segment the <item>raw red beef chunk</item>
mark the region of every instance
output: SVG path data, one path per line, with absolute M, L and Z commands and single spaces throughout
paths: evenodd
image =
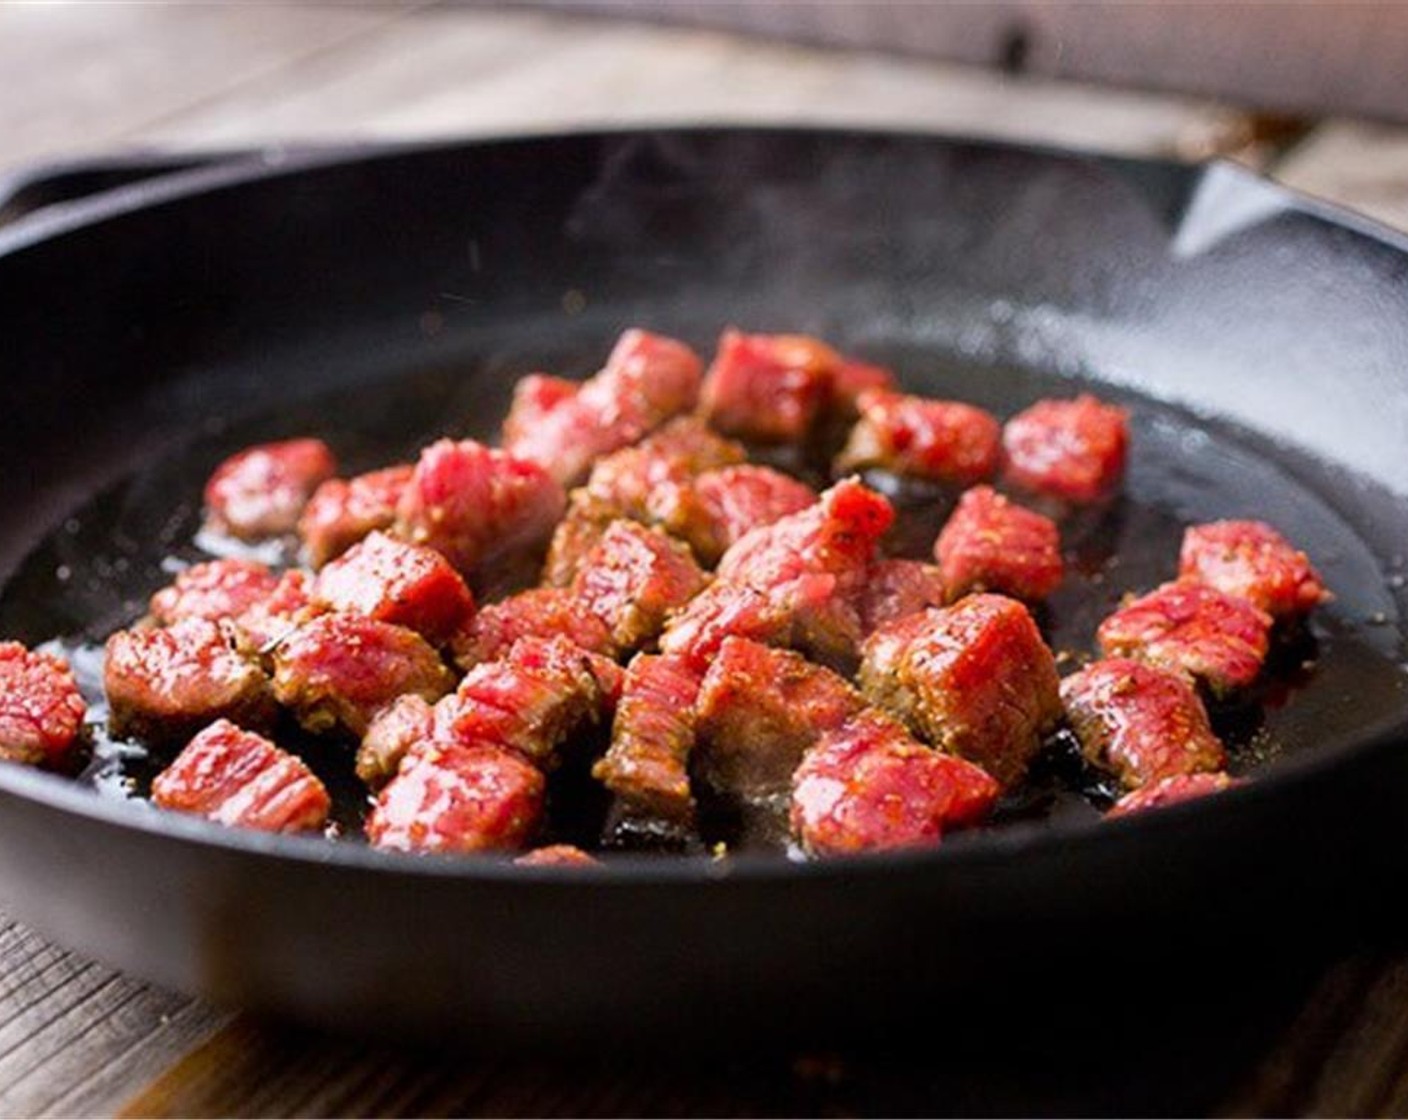
M 818 857 L 839 856 L 869 851 L 934 846 L 946 832 L 977 824 L 989 814 L 1001 791 L 998 782 L 977 765 L 936 751 L 916 741 L 896 721 L 870 709 L 824 735 L 798 767 L 793 782 L 790 817 L 793 836 L 808 854 Z
M 905 476 L 964 486 L 991 477 L 998 467 L 1001 447 L 1001 425 L 992 415 L 979 408 L 960 402 L 930 399 L 893 392 L 872 390 L 861 393 L 857 402 L 861 416 L 835 463 L 837 474 L 874 467 Z
M 1220 770 L 1227 764 L 1224 748 L 1212 731 L 1204 706 L 1184 674 L 1125 659 L 1108 659 L 1090 665 L 1062 681 L 1061 693 L 1069 722 L 1091 764 L 1115 773 L 1126 788 L 1142 787 L 1174 775 Z
M 194 732 L 222 717 L 242 726 L 256 728 L 268 726 L 275 712 L 266 676 L 253 659 L 237 649 L 234 627 L 203 619 L 189 617 L 166 628 L 118 631 L 107 640 L 103 682 L 110 709 L 108 725 L 113 735 L 162 742 L 189 738 Z
M 1106 815 L 1111 819 L 1137 812 L 1169 806 L 1223 791 L 1242 782 L 1224 773 L 1210 773 L 1205 772 L 1170 776 L 1125 794 Z
M 0 759 L 35 766 L 60 767 L 69 759 L 81 730 L 86 710 L 71 669 L 61 658 L 41 651 L 30 651 L 18 642 L 0 641 Z
M 682 417 L 671 422 L 635 446 L 625 448 L 598 460 L 594 465 L 585 487 L 586 492 L 616 511 L 616 515 L 646 522 L 659 519 L 652 507 L 652 497 L 664 487 L 686 485 L 703 472 L 743 464 L 747 454 L 741 445 L 714 432 L 696 417 Z
M 424 449 L 397 507 L 396 536 L 441 553 L 466 578 L 498 561 L 516 557 L 548 541 L 567 503 L 561 486 L 541 466 L 472 441 L 441 440 Z
M 1229 595 L 1244 599 L 1276 618 L 1295 617 L 1306 613 L 1330 597 L 1304 552 L 1297 551 L 1280 533 L 1262 521 L 1241 520 L 1215 522 L 1187 528 L 1180 553 L 1180 577 L 1195 579 Z
M 149 609 L 153 620 L 160 625 L 168 625 L 184 618 L 200 618 L 214 621 L 225 618 L 237 618 L 274 594 L 280 579 L 264 564 L 245 559 L 227 558 L 193 565 L 178 574 L 174 582 L 151 596 Z
M 732 634 L 774 644 L 794 644 L 821 660 L 841 664 L 853 656 L 862 635 L 858 604 L 881 537 L 895 515 L 885 498 L 854 480 L 846 480 L 829 489 L 814 506 L 744 535 L 721 559 L 715 585 L 695 599 L 673 619 L 661 641 L 661 649 L 707 662 L 723 637 Z
M 571 585 L 585 558 L 599 542 L 608 527 L 623 515 L 615 506 L 590 494 L 587 490 L 579 488 L 573 492 L 565 515 L 555 528 L 545 560 L 541 582 L 546 587 L 564 589 Z
M 1222 695 L 1249 685 L 1258 675 L 1268 652 L 1271 617 L 1245 600 L 1230 596 L 1213 588 L 1188 580 L 1169 582 L 1124 606 L 1100 624 L 1096 637 L 1106 657 L 1126 657 L 1179 669 L 1204 681 L 1215 694 Z
M 516 752 L 487 744 L 436 744 L 416 753 L 380 793 L 366 824 L 367 836 L 376 847 L 423 853 L 463 853 L 521 848 L 537 830 L 543 811 L 546 781 L 542 772 Z
M 313 613 L 311 605 L 312 579 L 309 573 L 295 568 L 283 573 L 270 594 L 244 611 L 236 620 L 241 648 L 264 652 Z
M 787 792 L 792 775 L 806 751 L 824 734 L 834 730 L 864 706 L 864 699 L 847 681 L 829 670 L 813 664 L 795 652 L 774 649 L 749 640 L 728 637 L 703 680 L 696 704 L 697 772 L 712 787 L 755 802 Z
M 431 742 L 433 737 L 433 709 L 423 696 L 410 693 L 401 696 L 375 713 L 363 737 L 356 756 L 356 773 L 365 784 L 377 790 L 394 776 L 408 752 L 419 745 Z
M 944 750 L 976 762 L 1006 786 L 1022 778 L 1044 735 L 1058 723 L 1062 712 L 1055 661 L 1025 607 L 1014 599 L 983 593 L 967 597 L 951 607 L 927 610 L 882 627 L 866 641 L 859 680 L 866 697 L 902 719 L 919 737 Z
M 593 776 L 611 790 L 626 809 L 626 815 L 635 818 L 654 818 L 687 826 L 693 819 L 694 805 L 687 766 L 695 743 L 695 704 L 701 682 L 701 671 L 679 658 L 642 654 L 633 659 L 626 672 L 612 730 L 610 747 L 593 768 Z
M 321 484 L 313 494 L 297 524 L 308 563 L 318 569 L 373 531 L 390 529 L 395 521 L 397 505 L 412 476 L 413 467 L 407 463 L 355 476 L 349 480 L 331 479 Z
M 936 541 L 935 552 L 949 596 L 954 600 L 971 591 L 994 591 L 1034 603 L 1047 597 L 1062 581 L 1063 569 L 1058 528 L 1050 519 L 1013 503 L 987 486 L 978 486 L 966 491 Z
M 212 475 L 205 488 L 206 522 L 209 529 L 245 540 L 255 540 L 293 532 L 304 507 L 319 484 L 336 474 L 336 460 L 328 446 L 318 439 L 297 439 L 251 447 L 225 460 Z
M 869 391 L 894 391 L 896 387 L 894 376 L 888 369 L 858 360 L 843 358 L 834 375 L 833 384 L 833 406 L 836 412 L 844 417 L 853 417 L 858 414 L 859 398 L 862 393 Z
M 843 360 L 834 350 L 814 338 L 798 335 L 749 335 L 730 328 L 722 334 L 714 360 L 708 371 L 701 394 L 701 411 L 710 424 L 726 434 L 762 443 L 794 443 L 804 440 L 832 401 L 836 374 Z
M 310 619 L 287 636 L 274 650 L 274 692 L 279 702 L 292 710 L 302 726 L 316 734 L 341 731 L 361 739 L 376 712 L 403 694 L 414 693 L 432 702 L 451 690 L 454 679 L 434 649 L 412 630 L 357 615 L 331 614 Z
M 563 637 L 549 639 L 527 638 L 520 640 L 503 659 L 474 667 L 466 676 L 456 692 L 435 707 L 433 737 L 437 742 L 487 743 L 515 751 L 542 768 L 555 765 L 557 748 L 577 730 L 609 720 L 621 691 L 623 671 L 612 661 L 578 647 Z
M 932 606 L 942 606 L 946 600 L 946 590 L 939 567 L 918 561 L 902 559 L 886 559 L 872 565 L 862 590 L 859 605 L 863 633 L 867 636 L 884 625 Z
M 451 647 L 456 665 L 466 671 L 481 663 L 501 659 L 521 638 L 532 637 L 545 639 L 560 636 L 591 652 L 610 655 L 616 650 L 611 628 L 595 614 L 583 609 L 573 592 L 565 588 L 546 587 L 530 589 L 484 607 L 452 641 Z
M 1117 487 L 1125 468 L 1128 440 L 1126 411 L 1085 393 L 1072 400 L 1041 400 L 1008 421 L 1003 433 L 1007 478 L 1024 489 L 1076 503 L 1092 502 L 1106 496 Z
M 534 431 L 554 410 L 574 400 L 581 388 L 581 383 L 567 379 L 539 373 L 523 376 L 515 385 L 509 410 L 502 427 L 502 443 L 506 448 L 524 444 L 532 440 Z
M 624 520 L 613 523 L 579 568 L 570 591 L 582 611 L 595 616 L 609 626 L 616 653 L 636 649 L 658 637 L 668 615 L 692 599 L 705 586 L 706 578 L 687 548 L 658 530 Z
M 331 800 L 322 783 L 300 759 L 276 747 L 273 743 L 226 720 L 219 720 L 198 734 L 152 783 L 152 802 L 163 808 L 199 815 L 224 825 L 276 832 L 294 832 L 320 829 L 326 822 Z
M 400 541 L 376 531 L 323 568 L 314 584 L 314 605 L 332 611 L 361 615 L 412 629 L 434 645 L 445 642 L 465 624 L 474 612 L 474 598 L 462 578 L 439 552 Z
M 628 330 L 621 336 L 602 370 L 569 395 L 562 381 L 537 379 L 515 395 L 514 406 L 504 428 L 504 447 L 511 454 L 540 464 L 565 486 L 581 480 L 596 457 L 634 443 L 671 418 L 693 409 L 698 399 L 702 365 L 696 354 L 681 342 L 639 330 Z
M 703 563 L 715 565 L 726 550 L 749 532 L 814 505 L 818 496 L 810 487 L 781 472 L 768 467 L 746 464 L 704 472 L 685 484 L 667 484 L 656 489 L 650 503 L 653 519 L 671 534 L 687 542 Z
M 532 850 L 514 859 L 514 865 L 539 867 L 544 866 L 556 867 L 563 866 L 600 866 L 600 861 L 574 845 L 556 844 Z

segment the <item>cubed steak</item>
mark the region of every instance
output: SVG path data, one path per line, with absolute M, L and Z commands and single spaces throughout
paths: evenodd
M 948 832 L 978 824 L 990 813 L 1001 791 L 998 782 L 977 765 L 936 751 L 915 740 L 898 722 L 869 709 L 823 735 L 798 768 L 792 782 L 790 821 L 793 837 L 808 855 L 825 858 L 874 851 L 934 846 Z
M 388 530 L 393 526 L 399 501 L 412 476 L 413 468 L 411 464 L 400 464 L 346 479 L 331 479 L 318 486 L 304 509 L 297 526 L 307 561 L 314 569 L 319 568 L 376 530 Z
M 319 439 L 296 439 L 249 447 L 220 463 L 205 486 L 206 527 L 215 532 L 251 542 L 293 532 L 308 500 L 320 484 L 334 475 L 338 467 L 333 452 Z
M 745 464 L 704 472 L 685 484 L 665 484 L 654 490 L 649 504 L 653 518 L 667 532 L 687 542 L 703 564 L 715 566 L 726 550 L 752 530 L 772 524 L 786 516 L 816 504 L 818 494 L 802 482 L 769 467 Z
M 178 574 L 172 584 L 158 591 L 150 599 L 149 610 L 152 620 L 160 625 L 168 625 L 185 618 L 199 618 L 212 621 L 237 618 L 273 595 L 279 583 L 279 577 L 264 564 L 248 559 L 225 558 L 192 565 Z
M 601 370 L 571 393 L 559 379 L 545 380 L 540 376 L 515 394 L 513 407 L 504 427 L 504 448 L 512 455 L 540 464 L 562 485 L 571 485 L 583 479 L 594 458 L 636 442 L 671 418 L 693 410 L 698 399 L 702 364 L 695 352 L 681 342 L 634 328 L 622 334 Z
M 594 496 L 582 487 L 573 491 L 564 516 L 555 527 L 548 549 L 542 572 L 541 584 L 546 587 L 564 589 L 571 585 L 584 559 L 599 542 L 608 527 L 624 514 L 614 505 Z
M 41 767 L 61 768 L 71 759 L 83 725 L 86 708 L 71 669 L 63 659 L 43 651 L 31 651 L 17 641 L 2 641 L 0 645 L 0 760 Z
M 859 681 L 863 692 L 873 702 L 901 719 L 915 734 L 936 747 L 979 764 L 1006 787 L 1023 777 L 1045 734 L 1054 729 L 1062 713 L 1056 664 L 1027 609 L 1018 601 L 998 595 L 978 593 L 950 606 L 910 615 L 877 630 L 865 643 Z
M 703 589 L 707 580 L 687 547 L 661 531 L 622 519 L 612 524 L 581 564 L 570 590 L 580 610 L 596 617 L 609 627 L 616 654 L 638 649 L 658 637 L 669 614 L 682 607 Z
M 1016 504 L 986 485 L 966 490 L 936 541 L 934 549 L 950 599 L 956 599 L 972 591 L 992 591 L 1035 603 L 1044 599 L 1059 586 L 1064 572 L 1058 528 L 1049 518 Z
M 652 508 L 652 497 L 663 488 L 688 484 L 702 473 L 745 463 L 746 452 L 742 445 L 715 432 L 697 417 L 682 417 L 672 421 L 639 443 L 600 458 L 593 466 L 585 486 L 586 492 L 615 511 L 616 515 L 649 523 L 659 518 Z
M 481 663 L 500 659 L 522 638 L 530 637 L 546 639 L 560 636 L 591 652 L 613 656 L 616 648 L 611 627 L 595 614 L 583 608 L 573 591 L 566 588 L 540 587 L 527 590 L 482 608 L 452 640 L 451 648 L 455 664 L 464 672 Z
M 730 328 L 722 334 L 700 396 L 701 412 L 711 425 L 725 434 L 760 443 L 781 444 L 803 442 L 832 402 L 836 373 L 843 360 L 834 349 L 808 336 L 748 334 Z
M 235 619 L 241 647 L 251 651 L 266 652 L 278 641 L 314 612 L 311 605 L 312 579 L 310 573 L 299 569 L 291 569 L 282 573 L 270 594 L 248 607 Z
M 114 736 L 162 744 L 188 739 L 204 726 L 222 718 L 247 728 L 260 729 L 270 724 L 276 711 L 267 676 L 251 656 L 237 648 L 238 636 L 233 625 L 192 617 L 163 628 L 118 631 L 107 640 L 103 682 L 110 710 L 107 727 Z
M 547 783 L 543 773 L 517 752 L 488 744 L 434 744 L 414 754 L 378 795 L 365 827 L 370 843 L 381 848 L 421 853 L 466 853 L 521 849 L 540 827 Z
M 1140 788 L 1171 776 L 1223 770 L 1227 753 L 1211 728 L 1205 707 L 1185 674 L 1126 659 L 1108 659 L 1091 664 L 1062 681 L 1061 694 L 1069 723 L 1087 759 L 1095 766 L 1115 774 L 1126 788 Z
M 424 448 L 398 504 L 395 536 L 441 553 L 472 584 L 497 564 L 511 562 L 547 543 L 564 511 L 567 499 L 559 483 L 539 465 L 470 440 L 456 442 L 445 439 Z
M 627 669 L 614 719 L 609 749 L 594 765 L 592 775 L 616 796 L 621 816 L 630 820 L 638 829 L 658 820 L 665 830 L 680 830 L 692 826 L 695 805 L 687 766 L 695 744 L 695 704 L 701 683 L 701 670 L 678 658 L 644 654 L 634 657 Z
M 843 678 L 794 652 L 775 649 L 743 638 L 727 638 L 702 681 L 696 704 L 695 772 L 712 788 L 747 801 L 760 802 L 789 792 L 791 779 L 806 750 L 865 706 L 864 698 Z
M 1220 792 L 1243 783 L 1225 773 L 1201 773 L 1172 775 L 1125 794 L 1106 814 L 1107 818 L 1118 818 L 1132 813 L 1161 808 L 1189 801 Z
M 376 712 L 402 695 L 412 692 L 431 702 L 453 689 L 455 679 L 432 647 L 420 635 L 406 628 L 357 615 L 329 614 L 316 617 L 295 628 L 274 650 L 274 693 L 279 702 L 290 709 L 304 728 L 315 734 L 342 732 L 360 740 Z
M 937 566 L 919 561 L 904 559 L 884 559 L 872 565 L 861 592 L 859 607 L 863 633 L 867 636 L 887 624 L 930 607 L 944 605 L 947 597 L 942 573 Z
M 835 580 L 828 575 L 802 577 L 771 593 L 738 583 L 717 581 L 694 598 L 668 625 L 659 642 L 662 652 L 690 663 L 702 673 L 715 658 L 724 640 L 735 635 L 774 646 L 785 647 L 801 644 L 805 636 L 798 617 L 827 618 L 835 609 Z
M 464 627 L 474 612 L 474 598 L 460 575 L 439 552 L 374 532 L 321 569 L 314 584 L 313 605 L 331 611 L 356 614 L 413 629 L 432 644 L 442 644 Z
M 1246 600 L 1276 619 L 1302 616 L 1329 598 L 1327 590 L 1305 553 L 1295 549 L 1279 532 L 1266 523 L 1253 520 L 1225 520 L 1189 527 L 1184 534 L 1180 556 L 1180 576 L 1201 582 L 1224 593 Z
M 355 768 L 358 777 L 371 789 L 379 789 L 395 775 L 406 755 L 415 747 L 432 742 L 434 722 L 432 706 L 423 696 L 411 693 L 399 697 L 376 712 L 370 722 L 357 751 Z
M 1092 503 L 1116 491 L 1124 472 L 1128 443 L 1127 411 L 1117 406 L 1109 405 L 1086 393 L 1074 399 L 1043 399 L 1009 420 L 1003 431 L 1006 479 L 1026 490 L 1073 503 Z
M 993 476 L 1000 462 L 1002 429 L 995 417 L 978 407 L 961 402 L 931 399 L 884 390 L 867 390 L 856 400 L 860 416 L 833 467 L 837 474 L 875 468 L 903 476 L 963 487 Z
M 555 844 L 535 849 L 513 859 L 514 865 L 534 867 L 567 867 L 600 866 L 601 862 L 578 847 L 568 844 Z
M 896 391 L 896 383 L 893 373 L 887 368 L 859 360 L 843 357 L 833 376 L 833 410 L 840 419 L 855 419 L 859 413 L 859 399 L 862 393 L 869 391 Z
M 438 742 L 487 743 L 515 751 L 540 767 L 550 768 L 557 763 L 557 749 L 572 735 L 594 725 L 609 724 L 622 686 L 622 671 L 613 661 L 578 647 L 563 637 L 547 639 L 523 638 L 499 661 L 481 664 L 470 670 L 454 694 L 435 706 L 433 738 Z
M 196 735 L 174 760 L 152 783 L 152 801 L 159 807 L 201 816 L 224 825 L 273 832 L 297 832 L 321 829 L 326 822 L 331 800 L 322 783 L 299 758 L 278 748 L 275 744 L 226 720 L 219 720 Z
M 1268 652 L 1271 617 L 1247 601 L 1189 579 L 1167 583 L 1130 602 L 1102 622 L 1096 634 L 1104 656 L 1129 658 L 1179 669 L 1204 682 L 1219 697 L 1250 685 L 1258 676 Z

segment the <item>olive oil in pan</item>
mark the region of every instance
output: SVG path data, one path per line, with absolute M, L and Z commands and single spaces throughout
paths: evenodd
M 1237 703 L 1212 705 L 1213 726 L 1228 745 L 1232 772 L 1251 776 L 1280 757 L 1323 748 L 1390 718 L 1408 718 L 1408 684 L 1400 603 L 1404 573 L 1379 556 L 1356 526 L 1353 490 L 1331 466 L 1320 477 L 1287 468 L 1254 434 L 1224 430 L 1168 405 L 1022 370 L 966 367 L 900 350 L 866 356 L 891 362 L 911 391 L 971 401 L 1006 417 L 1041 396 L 1069 396 L 1083 387 L 1130 407 L 1132 427 L 1131 463 L 1123 492 L 1102 507 L 1069 512 L 1060 520 L 1068 572 L 1062 587 L 1034 613 L 1065 674 L 1093 657 L 1095 628 L 1125 597 L 1174 577 L 1182 531 L 1190 523 L 1228 516 L 1268 520 L 1311 556 L 1337 598 L 1292 634 L 1280 633 L 1262 681 Z M 421 446 L 442 435 L 492 438 L 506 409 L 512 380 L 497 368 L 476 370 L 472 363 L 424 370 L 236 423 L 139 472 L 87 503 L 40 543 L 0 593 L 0 633 L 35 644 L 46 642 L 70 659 L 91 707 L 92 755 L 77 779 L 103 797 L 141 799 L 168 758 L 107 738 L 102 724 L 101 643 L 107 633 L 141 616 L 148 597 L 185 564 L 208 558 L 214 542 L 198 536 L 200 490 L 210 470 L 226 455 L 252 443 L 299 434 L 317 434 L 335 447 L 347 475 L 412 458 Z M 994 824 L 1096 817 L 1117 793 L 1107 778 L 1087 768 L 1068 732 L 1051 737 L 1024 784 L 1001 802 Z M 601 743 L 575 743 L 550 788 L 551 839 L 586 844 L 599 834 L 609 806 L 583 764 Z M 356 840 L 369 803 L 352 770 L 353 746 L 308 737 L 288 721 L 276 732 L 280 744 L 301 754 L 327 784 L 334 801 L 333 834 Z M 925 560 L 957 494 L 876 477 L 900 512 L 888 545 L 894 554 Z M 746 810 L 704 797 L 701 816 L 704 849 L 786 851 L 781 813 Z M 767 455 L 819 487 L 825 483 L 825 452 L 805 460 Z M 521 368 L 591 369 L 577 354 L 524 357 Z M 537 573 L 525 568 L 515 582 L 530 584 Z M 291 561 L 293 549 L 260 558 Z

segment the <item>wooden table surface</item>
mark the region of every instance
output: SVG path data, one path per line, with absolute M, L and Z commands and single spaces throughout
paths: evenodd
M 1408 229 L 1408 129 L 1348 120 L 1283 121 L 1192 98 L 1014 79 L 945 65 L 754 42 L 714 33 L 599 21 L 567 14 L 454 5 L 11 5 L 0 6 L 0 174 L 49 160 L 130 149 L 182 149 L 493 133 L 574 125 L 706 121 L 828 122 L 923 128 L 1182 158 L 1228 153 L 1290 183 Z M 1387 933 L 1374 942 L 1334 946 L 1189 1010 L 1191 1026 L 1180 1043 L 1151 1025 L 1150 1043 L 1091 1035 L 1088 1062 L 1034 1045 L 995 1056 L 946 1049 L 716 1055 L 691 1061 L 612 1055 L 425 1054 L 261 1023 L 157 989 L 60 950 L 18 923 L 0 920 L 0 1115 L 329 1115 L 1097 1113 L 1402 1114 L 1408 1110 L 1408 952 Z

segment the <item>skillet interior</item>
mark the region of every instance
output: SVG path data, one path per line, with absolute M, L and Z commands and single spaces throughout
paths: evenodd
M 1139 443 L 1126 513 L 1090 534 L 1091 566 L 1114 536 L 1126 561 L 1104 583 L 1109 596 L 1168 574 L 1180 518 L 1252 513 L 1277 521 L 1322 564 L 1339 599 L 1318 631 L 1323 665 L 1289 707 L 1269 707 L 1259 745 L 1307 753 L 1310 762 L 1234 801 L 1114 829 L 970 845 L 926 859 L 881 860 L 851 869 L 678 874 L 622 869 L 616 888 L 592 874 L 576 886 L 471 869 L 319 860 L 280 845 L 202 844 L 206 829 L 120 826 L 107 812 L 83 827 L 152 858 L 136 895 L 169 900 L 171 923 L 133 920 L 133 899 L 76 882 L 62 900 L 41 886 L 54 861 L 95 864 L 94 836 L 55 845 L 53 814 L 31 800 L 5 822 L 26 845 L 1 865 L 23 905 L 70 942 L 165 981 L 317 1018 L 371 1008 L 415 1025 L 507 1023 L 532 1029 L 586 1022 L 604 1005 L 658 1015 L 664 993 L 700 990 L 740 958 L 770 962 L 755 999 L 770 1020 L 828 1000 L 809 938 L 845 929 L 848 960 L 892 983 L 950 986 L 960 959 L 1003 973 L 1015 964 L 1004 924 L 1045 917 L 1056 953 L 1101 918 L 1176 928 L 1306 905 L 1286 884 L 1383 844 L 1404 787 L 1381 781 L 1405 718 L 1402 573 L 1408 484 L 1404 256 L 1397 248 L 1322 221 L 1271 187 L 1222 168 L 1204 172 L 908 137 L 720 132 L 561 138 L 411 152 L 238 182 L 16 246 L 0 260 L 0 325 L 19 347 L 0 407 L 27 422 L 0 451 L 6 495 L 0 558 L 15 569 L 0 600 L 0 631 L 30 639 L 100 633 L 128 619 L 193 528 L 192 497 L 209 464 L 249 439 L 312 429 L 328 433 L 353 468 L 389 460 L 444 430 L 483 431 L 501 416 L 512 376 L 535 366 L 585 373 L 617 329 L 637 321 L 707 345 L 720 324 L 812 331 L 899 368 L 910 386 L 983 402 L 1005 413 L 1079 375 L 1135 396 Z M 360 875 L 385 905 L 345 916 L 359 932 L 319 945 L 336 884 Z M 467 965 L 451 938 L 406 929 L 407 909 L 453 915 L 497 967 Z M 585 906 L 614 937 L 588 952 L 544 933 Z M 1055 603 L 1053 623 L 1084 645 L 1095 607 Z M 235 905 L 253 912 L 254 944 L 232 941 L 221 928 Z M 1316 803 L 1316 845 L 1294 834 L 1298 793 Z M 641 932 L 671 918 L 688 965 Z M 920 914 L 936 940 L 895 939 Z M 76 929 L 78 915 L 105 915 L 122 929 Z M 394 950 L 410 935 L 423 958 L 410 969 Z M 1150 859 L 1171 872 L 1151 887 L 1138 867 Z M 789 894 L 806 901 L 788 922 L 774 917 Z M 1376 731 L 1389 747 L 1355 747 Z

